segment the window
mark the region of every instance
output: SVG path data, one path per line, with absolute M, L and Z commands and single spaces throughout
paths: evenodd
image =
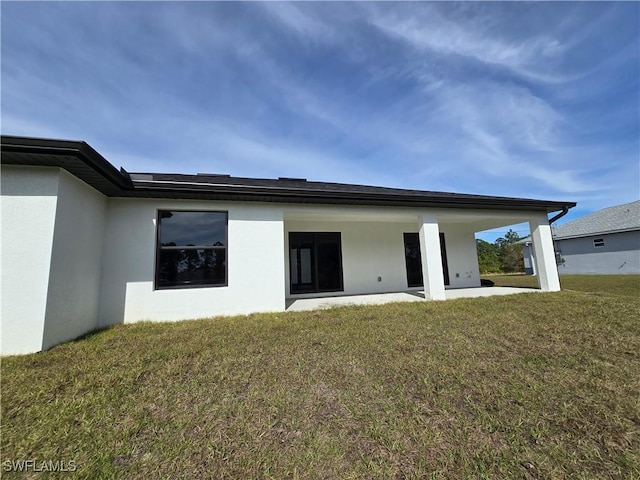
M 604 247 L 605 244 L 604 239 L 600 238 L 599 239 L 595 239 L 593 240 L 593 244 L 594 248 Z
M 227 230 L 228 216 L 226 212 L 195 211 L 174 211 L 162 210 L 158 212 L 157 231 L 156 270 L 155 289 L 190 287 L 227 286 Z

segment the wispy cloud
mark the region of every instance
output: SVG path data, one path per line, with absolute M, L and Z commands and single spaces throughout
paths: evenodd
M 554 83 L 568 80 L 560 76 L 550 74 L 542 69 L 545 61 L 559 58 L 566 50 L 566 46 L 559 40 L 548 34 L 543 33 L 523 38 L 506 38 L 501 35 L 500 27 L 490 16 L 482 15 L 475 16 L 474 12 L 451 19 L 438 4 L 429 4 L 426 8 L 388 15 L 387 10 L 377 14 L 371 19 L 371 23 L 390 36 L 403 40 L 419 51 L 427 50 L 443 56 L 455 55 L 493 66 L 499 66 L 530 79 Z
M 421 189 L 574 200 L 593 206 L 633 200 L 639 192 L 640 91 L 638 42 L 639 4 L 453 3 L 170 3 L 32 3 L 3 3 L 2 26 L 2 133 L 83 139 L 129 171 L 217 172 L 248 176 L 290 176 Z
M 303 38 L 321 38 L 326 41 L 334 36 L 334 30 L 330 24 L 325 23 L 312 15 L 307 13 L 305 8 L 299 8 L 298 4 L 294 3 L 276 2 L 266 2 L 260 5 L 265 11 L 285 27 L 296 32 Z

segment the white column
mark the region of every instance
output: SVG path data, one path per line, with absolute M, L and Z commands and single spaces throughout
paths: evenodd
M 554 247 L 551 230 L 546 214 L 541 214 L 529 220 L 535 263 L 535 271 L 537 275 L 539 287 L 543 291 L 560 291 L 560 284 L 557 267 Z
M 419 216 L 419 232 L 422 267 L 425 296 L 426 300 L 446 300 L 440 245 L 439 228 L 436 215 L 431 214 Z

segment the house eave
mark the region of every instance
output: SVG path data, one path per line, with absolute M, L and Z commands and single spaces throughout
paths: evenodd
M 498 209 L 553 212 L 560 210 L 567 206 L 573 207 L 576 203 L 554 202 L 539 200 L 504 198 L 496 197 L 492 199 L 441 198 L 424 195 L 371 194 L 341 192 L 330 190 L 308 190 L 297 188 L 261 187 L 242 185 L 208 184 L 198 184 L 174 182 L 134 181 L 135 189 L 126 196 L 153 198 L 213 199 L 218 200 L 288 203 L 296 203 L 386 206 L 475 209 Z
M 2 163 L 9 165 L 44 166 L 63 168 L 108 197 L 123 198 L 149 198 L 207 200 L 345 205 L 391 206 L 425 208 L 489 209 L 535 211 L 550 213 L 575 206 L 576 202 L 563 202 L 515 198 L 481 196 L 438 192 L 400 191 L 384 191 L 394 189 L 381 189 L 375 192 L 347 191 L 336 188 L 320 188 L 311 181 L 309 187 L 273 185 L 251 185 L 232 183 L 163 181 L 154 179 L 154 174 L 130 176 L 124 169 L 118 170 L 86 142 L 11 136 L 3 135 L 1 143 Z
M 2 164 L 9 165 L 40 166 L 46 166 L 63 168 L 107 196 L 113 196 L 118 192 L 132 189 L 133 185 L 127 173 L 118 170 L 99 153 L 84 141 L 60 140 L 29 137 L 19 137 L 2 135 L 1 142 Z

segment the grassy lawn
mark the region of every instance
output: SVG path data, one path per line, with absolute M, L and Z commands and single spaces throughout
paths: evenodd
M 115 327 L 39 354 L 2 358 L 2 401 L 1 452 L 3 461 L 24 459 L 76 461 L 75 478 L 336 478 L 640 478 L 640 304 L 637 277 L 563 279 L 568 291 L 449 301 L 349 307 L 313 312 L 256 315 L 165 324 L 142 323 Z
M 588 292 L 596 295 L 605 294 L 631 296 L 636 296 L 640 295 L 640 275 L 560 275 L 562 290 L 569 291 Z M 538 288 L 537 281 L 537 277 L 529 275 L 519 274 L 508 274 L 504 275 L 484 275 L 481 277 L 490 280 L 494 282 L 496 286 L 525 287 Z

